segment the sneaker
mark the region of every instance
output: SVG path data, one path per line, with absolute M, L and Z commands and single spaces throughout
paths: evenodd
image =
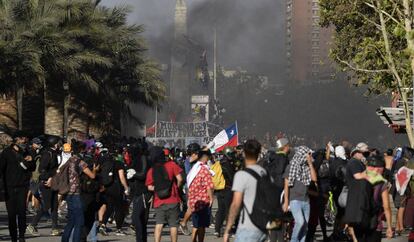
M 211 223 L 209 226 L 209 228 L 214 229 L 215 228 L 215 224 Z
M 36 236 L 40 236 L 40 234 L 37 229 L 38 228 L 36 228 L 32 225 L 28 225 L 27 228 L 27 230 L 31 235 Z
M 218 232 L 214 232 L 213 234 L 216 238 L 220 238 L 220 233 Z
M 49 235 L 54 236 L 60 236 L 61 235 L 61 231 L 57 229 L 52 229 L 51 234 Z
M 182 225 L 180 222 L 179 227 L 179 228 L 182 233 L 183 234 L 187 236 L 190 235 L 190 232 L 187 225 Z
M 135 232 L 135 227 L 132 223 L 131 225 L 130 223 L 129 228 Z
M 123 231 L 121 229 L 117 229 L 119 230 L 116 230 L 115 235 L 118 236 L 126 236 L 127 234 Z
M 99 233 L 104 236 L 108 236 L 108 233 L 105 225 L 104 224 L 100 224 L 102 225 L 99 225 Z

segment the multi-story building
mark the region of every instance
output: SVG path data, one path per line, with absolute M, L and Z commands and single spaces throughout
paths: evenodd
M 317 82 L 327 82 L 332 81 L 334 74 L 334 69 L 332 63 L 329 58 L 329 52 L 332 34 L 332 28 L 323 28 L 319 26 L 320 16 L 319 0 L 286 0 L 286 43 L 287 75 L 290 80 L 302 85 L 306 85 Z

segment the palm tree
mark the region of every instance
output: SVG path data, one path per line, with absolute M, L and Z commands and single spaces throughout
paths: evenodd
M 20 97 L 23 89 L 43 91 L 45 110 L 45 133 L 60 135 L 68 135 L 75 116 L 73 110 L 81 110 L 79 119 L 95 121 L 97 127 L 105 127 L 112 132 L 119 122 L 119 117 L 124 114 L 132 116 L 129 103 L 143 103 L 150 106 L 161 102 L 165 94 L 165 88 L 160 78 L 157 64 L 147 59 L 144 54 L 146 50 L 143 40 L 138 36 L 142 31 L 141 26 L 127 25 L 126 18 L 129 11 L 126 7 L 107 8 L 100 6 L 98 0 L 73 0 L 69 1 L 43 0 L 0 0 L 0 93 L 18 93 Z
M 1 71 L 0 69 L 0 92 L 9 96 L 15 99 L 17 112 L 16 125 L 19 129 L 22 129 L 22 100 L 24 88 L 31 88 L 35 86 L 44 79 L 44 72 L 40 62 L 40 55 L 39 51 L 34 44 L 32 40 L 32 32 L 27 31 L 28 24 L 24 19 L 22 12 L 27 10 L 29 6 L 34 4 L 35 1 L 27 1 L 26 5 L 23 5 L 24 2 L 0 0 L 0 54 L 2 57 L 0 60 Z M 29 26 L 34 29 L 39 28 L 39 21 L 38 23 Z M 22 8 L 21 12 L 15 11 Z

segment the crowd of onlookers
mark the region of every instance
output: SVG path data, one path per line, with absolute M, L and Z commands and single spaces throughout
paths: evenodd
M 166 148 L 147 143 L 145 139 L 89 138 L 85 140 L 65 140 L 55 136 L 42 136 L 29 139 L 24 132 L 16 132 L 13 136 L 13 142 L 2 151 L 0 158 L 0 174 L 4 187 L 10 236 L 10 241 L 25 241 L 25 232 L 39 237 L 38 224 L 43 217 L 50 218 L 51 236 L 61 236 L 61 241 L 97 241 L 97 234 L 104 236 L 111 234 L 126 236 L 126 227 L 133 229 L 137 241 L 148 241 L 147 226 L 151 208 L 155 215 L 154 237 L 156 242 L 160 242 L 164 225 L 169 227 L 171 241 L 178 241 L 178 234 L 191 235 L 192 241 L 203 241 L 208 227 L 214 228 L 214 236 L 227 241 L 233 237 L 238 241 L 290 241 L 297 242 L 314 241 L 317 227 L 320 226 L 324 241 L 345 241 L 374 242 L 408 233 L 409 239 L 414 240 L 414 235 L 411 231 L 414 223 L 414 150 L 408 147 L 392 149 L 381 152 L 362 142 L 355 146 L 329 143 L 322 149 L 312 150 L 306 146 L 293 147 L 287 138 L 280 137 L 274 144 L 274 148 L 267 150 L 256 140 L 248 140 L 236 147 L 224 147 L 218 150 L 212 150 L 194 143 L 184 148 Z M 394 224 L 392 218 L 391 207 L 392 201 L 397 210 Z M 115 223 L 115 231 L 107 227 L 107 223 Z M 58 224 L 61 216 L 66 223 L 63 227 Z M 131 225 L 126 224 L 126 216 L 131 216 Z M 30 221 L 25 221 L 28 213 L 33 215 Z M 327 232 L 327 226 L 334 228 L 332 233 Z M 218 209 L 212 213 L 213 202 Z

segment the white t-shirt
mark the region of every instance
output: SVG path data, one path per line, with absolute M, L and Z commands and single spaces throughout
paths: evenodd
M 243 171 L 238 171 L 235 175 L 233 183 L 232 191 L 237 192 L 243 192 L 243 202 L 238 227 L 237 229 L 260 230 L 251 222 L 249 215 L 252 211 L 255 198 L 256 194 L 256 190 L 257 182 L 255 178 L 247 172 Z M 266 170 L 258 165 L 252 165 L 247 167 L 253 170 L 259 174 L 262 175 L 266 174 Z

